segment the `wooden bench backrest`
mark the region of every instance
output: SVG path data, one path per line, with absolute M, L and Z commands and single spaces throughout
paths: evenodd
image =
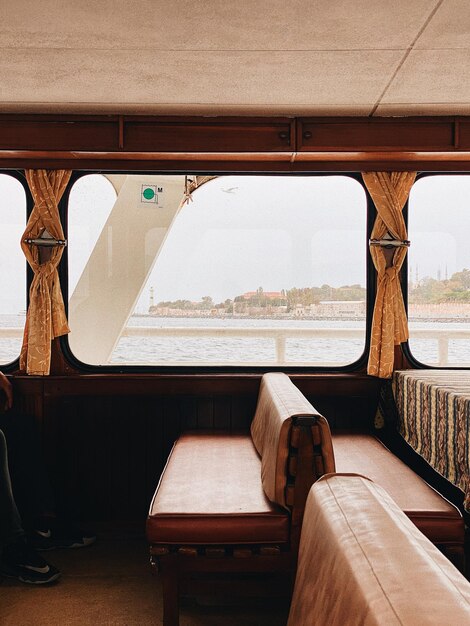
M 314 484 L 308 496 L 303 521 L 297 573 L 288 626 L 303 626 L 310 623 L 319 626 L 399 625 L 404 626 L 452 624 L 470 624 L 470 584 L 460 573 L 413 524 L 384 490 L 368 479 L 357 475 L 334 474 L 325 476 Z
M 285 373 L 269 373 L 264 375 L 261 382 L 256 411 L 251 426 L 251 434 L 253 442 L 262 460 L 262 482 L 265 493 L 270 500 L 282 506 L 292 506 L 287 500 L 286 494 L 289 478 L 289 456 L 291 448 L 292 427 L 297 418 L 312 418 L 315 423 L 315 433 L 312 432 L 312 446 L 317 444 L 327 458 L 318 468 L 312 463 L 312 475 L 318 473 L 317 477 L 326 472 L 334 471 L 334 460 L 329 429 L 327 422 L 314 408 L 292 382 Z M 322 432 L 318 433 L 319 426 Z

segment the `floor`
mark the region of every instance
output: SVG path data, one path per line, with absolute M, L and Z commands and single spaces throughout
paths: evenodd
M 10 579 L 0 580 L 0 626 L 135 626 L 162 625 L 162 604 L 160 582 L 158 577 L 152 575 L 148 562 L 146 540 L 136 532 L 120 534 L 104 533 L 93 547 L 77 550 L 63 550 L 44 553 L 45 557 L 62 571 L 62 577 L 57 583 L 47 587 L 26 585 Z M 285 626 L 287 619 L 287 607 L 281 602 L 269 609 L 261 602 L 238 602 L 236 606 L 201 606 L 193 601 L 186 601 L 181 608 L 180 626 Z

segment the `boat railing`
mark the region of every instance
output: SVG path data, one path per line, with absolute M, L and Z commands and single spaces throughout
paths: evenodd
M 286 364 L 286 343 L 288 339 L 298 338 L 307 339 L 363 339 L 365 335 L 364 328 L 308 328 L 294 327 L 290 328 L 262 327 L 161 327 L 142 326 L 127 326 L 122 330 L 121 337 L 166 337 L 229 338 L 265 338 L 272 339 L 275 343 L 276 358 L 273 363 L 281 365 Z M 411 339 L 423 339 L 437 342 L 437 354 L 438 358 L 436 362 L 427 361 L 430 365 L 445 366 L 451 365 L 462 366 L 468 366 L 470 363 L 449 363 L 449 347 L 450 341 L 470 341 L 470 330 L 458 329 L 411 329 Z M 10 338 L 22 338 L 23 328 L 0 327 L 0 340 Z

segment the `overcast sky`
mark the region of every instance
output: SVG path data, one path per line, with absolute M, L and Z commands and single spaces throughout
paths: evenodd
M 193 193 L 193 200 L 181 209 L 161 250 L 139 302 L 139 310 L 148 309 L 151 285 L 154 290 L 155 301 L 185 299 L 196 301 L 208 295 L 218 302 L 261 287 L 268 292 L 295 287 L 306 287 L 328 283 L 336 286 L 355 283 L 365 284 L 365 196 L 362 188 L 356 181 L 346 177 L 313 177 L 223 176 L 206 184 Z M 76 194 L 73 211 L 80 215 L 90 212 L 90 205 L 81 194 Z M 114 201 L 103 187 L 101 206 L 107 205 L 106 214 Z M 75 218 L 70 216 L 70 255 L 72 255 L 72 224 Z M 83 256 L 71 261 L 77 270 Z M 347 258 L 350 250 L 354 250 L 354 258 Z M 72 282 L 79 277 L 74 274 Z
M 344 176 L 297 177 L 275 176 L 224 176 L 206 184 L 193 194 L 194 201 L 184 206 L 178 215 L 158 257 L 140 298 L 138 310 L 148 309 L 151 285 L 154 289 L 155 302 L 181 298 L 196 301 L 208 294 L 218 302 L 261 287 L 268 291 L 328 284 L 336 287 L 348 284 L 365 284 L 366 235 L 365 230 L 365 199 L 362 187 L 354 180 Z M 419 278 L 449 274 L 470 266 L 470 247 L 467 242 L 470 231 L 470 176 L 439 176 L 420 180 L 414 187 L 410 200 L 409 237 L 412 242 L 409 261 L 414 277 L 418 268 Z M 25 281 L 24 260 L 18 243 L 24 229 L 25 209 L 24 191 L 16 180 L 3 173 L 0 177 L 0 218 L 2 226 L 0 288 L 2 313 L 17 313 L 25 309 L 24 285 Z M 98 175 L 92 175 L 81 180 L 72 194 L 69 233 L 70 293 L 74 287 L 113 206 L 117 195 L 110 183 Z M 138 213 L 130 213 L 130 218 L 138 218 Z

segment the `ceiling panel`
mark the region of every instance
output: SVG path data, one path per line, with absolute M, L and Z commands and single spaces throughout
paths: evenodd
M 173 114 L 420 115 L 468 114 L 470 110 L 470 2 L 466 0 L 353 0 L 241 0 L 207 0 L 197 3 L 191 0 L 77 0 L 73 2 L 17 0 L 0 0 L 0 111 L 37 112 L 97 112 Z
M 349 107 L 368 107 L 368 113 L 390 78 L 401 57 L 401 51 L 381 51 L 372 55 L 368 52 L 171 52 L 140 51 L 11 50 L 7 60 L 0 60 L 0 107 L 6 110 L 4 105 L 47 103 L 63 106 L 63 110 L 73 110 L 73 104 L 94 104 L 115 105 L 117 110 L 127 111 L 126 106 L 146 105 L 148 113 L 152 106 L 160 107 L 165 104 L 186 106 L 186 112 L 189 105 L 206 106 L 213 112 L 218 107 L 264 107 L 266 113 L 278 112 L 288 107 L 304 107 L 306 112 L 318 114 L 329 106 L 345 110 Z
M 441 106 L 443 111 L 446 105 L 465 105 L 470 102 L 470 50 L 459 49 L 461 50 L 412 50 L 381 101 L 381 105 L 426 105 Z
M 35 3 L 30 0 L 3 0 L 0 27 L 0 47 L 25 48 L 47 47 L 98 49 L 219 50 L 305 50 L 326 49 L 339 50 L 360 49 L 405 48 L 409 46 L 439 0 L 414 0 L 412 4 L 405 0 L 355 0 L 351 2 L 343 0 L 239 0 L 235 3 L 224 0 L 206 0 L 199 4 L 191 0 L 175 0 L 171 2 L 160 0 L 78 0 L 60 3 L 55 0 L 43 0 Z
M 415 47 L 419 49 L 424 48 L 430 49 L 443 48 L 455 49 L 456 48 L 470 48 L 470 2 L 467 0 L 445 0 L 440 6 L 431 20 L 423 33 L 418 40 Z

